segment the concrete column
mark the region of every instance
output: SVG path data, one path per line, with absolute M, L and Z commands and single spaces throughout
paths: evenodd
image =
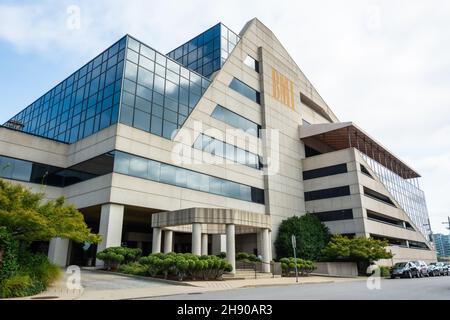
M 202 228 L 201 224 L 197 223 L 194 223 L 192 226 L 192 254 L 200 256 L 202 252 L 201 244 L 202 240 L 201 238 L 202 236 Z
M 266 272 L 270 272 L 270 247 L 269 230 L 264 228 L 261 232 L 262 248 L 262 263 L 263 261 L 262 267 L 262 271 L 268 273 Z
M 165 230 L 164 233 L 164 253 L 169 253 L 173 251 L 173 231 L 167 230 Z
M 57 238 L 53 238 L 50 242 L 49 246 L 48 255 L 49 260 L 53 263 L 60 267 L 65 267 L 67 266 L 69 246 L 69 240 L 67 239 Z
M 222 234 L 213 234 L 212 237 L 212 254 L 217 255 L 221 253 L 222 252 L 226 252 L 226 236 Z
M 272 231 L 269 230 L 269 261 L 271 262 L 273 259 L 273 254 L 274 250 L 273 247 L 274 249 L 272 238 Z
M 208 255 L 208 234 L 202 234 L 201 243 L 201 251 L 202 255 Z
M 160 253 L 161 251 L 161 240 L 162 232 L 161 228 L 153 228 L 153 234 L 152 249 L 152 253 Z
M 231 264 L 233 271 L 232 269 L 231 273 L 236 273 L 235 266 L 236 268 L 235 257 L 235 225 L 231 224 L 230 224 L 226 226 L 226 255 L 227 253 L 226 260 Z
M 120 247 L 122 240 L 122 233 L 124 213 L 124 206 L 115 204 L 104 204 L 101 208 L 100 224 L 99 233 L 102 237 L 102 241 L 97 248 L 97 253 L 107 248 L 112 247 Z M 101 260 L 97 260 L 95 265 L 100 267 L 103 266 L 103 262 Z

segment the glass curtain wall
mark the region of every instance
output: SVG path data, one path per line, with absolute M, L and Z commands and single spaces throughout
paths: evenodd
M 377 176 L 411 219 L 415 225 L 428 240 L 429 238 L 430 232 L 427 207 L 424 192 L 419 187 L 418 179 L 405 179 L 398 175 L 370 157 L 361 152 L 360 152 L 365 161 L 366 161 Z
M 208 79 L 183 67 L 178 63 L 131 37 L 128 37 L 124 78 L 122 102 L 120 117 L 121 123 L 134 127 L 168 139 L 172 138 L 177 129 L 181 127 L 208 87 L 210 83 Z
M 167 55 L 189 69 L 197 72 L 208 78 L 210 78 L 214 72 L 220 69 L 240 39 L 238 35 L 229 29 L 221 23 L 219 23 L 206 31 L 170 52 Z
M 126 36 L 113 45 L 34 102 L 6 123 L 5 126 L 32 134 L 68 143 L 72 143 L 91 135 L 113 124 L 117 123 L 120 99 L 126 41 Z

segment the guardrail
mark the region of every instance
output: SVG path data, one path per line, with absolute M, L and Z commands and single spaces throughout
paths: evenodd
M 281 275 L 282 273 L 281 267 L 281 263 L 272 261 L 273 262 L 251 261 L 236 261 L 236 269 L 248 270 L 252 270 L 254 271 L 255 279 L 257 279 L 257 276 L 258 272 L 263 272 L 263 265 L 270 265 L 270 274 L 271 272 L 274 279 L 276 275 Z

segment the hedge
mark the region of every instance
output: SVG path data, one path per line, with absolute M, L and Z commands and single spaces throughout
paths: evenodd
M 316 269 L 316 267 L 313 262 L 309 260 L 297 259 L 297 267 L 298 271 L 301 276 L 306 276 L 308 275 Z M 295 259 L 291 257 L 289 258 L 284 258 L 280 259 L 283 275 L 284 276 L 288 277 L 292 275 L 295 271 Z
M 170 253 L 166 254 L 160 253 L 152 254 L 146 257 L 142 257 L 139 261 L 140 265 L 146 266 L 148 275 L 155 277 L 161 276 L 166 279 L 170 276 L 175 276 L 180 282 L 188 278 L 194 280 L 211 280 L 220 279 L 224 272 L 232 271 L 231 265 L 224 260 L 216 256 L 198 256 L 187 253 Z
M 117 270 L 121 264 L 126 264 L 130 263 L 135 262 L 139 259 L 142 253 L 142 250 L 137 248 L 112 247 L 111 247 L 99 252 L 98 252 L 96 256 L 98 259 L 103 261 L 107 270 Z

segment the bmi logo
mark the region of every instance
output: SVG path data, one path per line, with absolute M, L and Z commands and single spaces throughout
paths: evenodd
M 280 73 L 276 70 L 272 68 L 272 86 L 273 92 L 272 94 L 275 99 L 281 102 L 293 110 L 295 110 L 294 85 L 293 82 L 288 79 L 287 77 Z

